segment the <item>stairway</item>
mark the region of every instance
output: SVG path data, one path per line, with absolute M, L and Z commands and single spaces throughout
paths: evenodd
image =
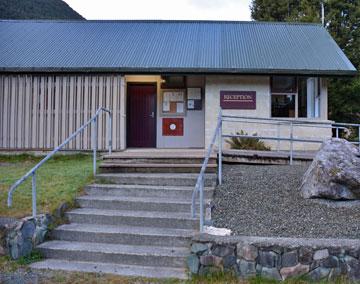
M 32 264 L 31 267 L 37 269 L 50 269 L 72 271 L 98 272 L 130 276 L 157 278 L 174 278 L 183 279 L 187 278 L 185 260 L 189 253 L 189 246 L 192 236 L 197 233 L 199 224 L 197 218 L 192 218 L 190 212 L 192 192 L 204 157 L 204 153 L 179 153 L 178 157 L 171 152 L 145 152 L 137 151 L 133 153 L 123 152 L 104 157 L 94 184 L 88 185 L 85 189 L 86 195 L 77 198 L 78 208 L 65 213 L 69 220 L 69 224 L 62 225 L 52 231 L 51 240 L 38 246 L 46 260 Z M 216 175 L 212 169 L 216 169 L 216 157 L 211 157 L 209 171 L 206 175 L 205 188 L 205 199 L 211 199 L 216 181 Z

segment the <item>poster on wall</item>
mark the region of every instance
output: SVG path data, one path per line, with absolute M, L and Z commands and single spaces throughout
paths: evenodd
M 172 90 L 163 90 L 162 95 L 162 113 L 164 114 L 179 115 L 183 115 L 185 112 L 184 104 L 185 102 L 185 90 L 179 90 L 174 89 Z
M 220 105 L 222 109 L 256 109 L 256 92 L 254 91 L 220 91 Z
M 202 101 L 201 88 L 188 88 L 187 91 L 187 109 L 190 110 L 201 110 L 202 108 Z

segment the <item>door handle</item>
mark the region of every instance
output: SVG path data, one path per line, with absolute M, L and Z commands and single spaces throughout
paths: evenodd
M 154 118 L 155 117 L 155 113 L 153 111 L 150 115 L 151 118 Z

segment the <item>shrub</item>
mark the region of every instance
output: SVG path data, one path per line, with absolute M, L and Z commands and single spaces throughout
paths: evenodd
M 231 149 L 252 150 L 270 151 L 272 149 L 268 146 L 266 146 L 264 142 L 259 140 L 258 138 L 250 138 L 236 137 L 232 137 L 229 139 L 225 141 L 230 145 Z M 236 132 L 236 135 L 247 135 L 249 134 L 242 130 L 240 132 Z M 256 137 L 257 133 L 255 133 L 251 136 Z

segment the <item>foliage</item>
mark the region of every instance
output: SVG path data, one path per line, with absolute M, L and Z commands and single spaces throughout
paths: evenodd
M 15 261 L 20 265 L 28 265 L 34 262 L 37 262 L 41 260 L 42 258 L 42 257 L 41 253 L 37 250 L 33 250 L 30 255 L 21 257 L 17 260 Z
M 39 212 L 52 212 L 64 202 L 72 203 L 75 197 L 80 194 L 83 186 L 91 182 L 92 178 L 92 160 L 90 155 L 56 155 L 44 164 L 37 172 L 37 193 L 38 201 L 37 203 Z M 13 197 L 13 208 L 8 208 L 6 203 L 8 190 L 11 185 L 34 166 L 43 157 L 36 157 L 28 155 L 16 155 L 8 156 L 2 155 L 0 158 L 0 216 L 23 217 L 31 214 L 31 177 L 17 188 Z
M 265 145 L 265 143 L 257 138 L 252 138 L 236 137 L 232 137 L 229 139 L 225 141 L 229 144 L 232 149 L 245 150 L 252 150 L 269 151 L 272 149 L 271 148 Z M 240 132 L 236 132 L 236 135 L 247 135 L 249 134 L 242 130 Z M 256 137 L 257 133 L 255 133 L 251 136 Z
M 0 19 L 64 19 L 68 20 L 72 19 L 79 20 L 85 20 L 82 16 L 75 11 L 62 0 L 0 0 Z
M 360 0 L 324 0 L 325 10 L 325 26 L 334 39 L 357 69 L 360 67 Z M 254 20 L 265 21 L 280 21 L 321 23 L 321 9 L 319 0 L 280 0 L 276 1 L 270 0 L 252 0 L 251 9 L 251 15 Z M 360 123 L 360 75 L 354 78 L 334 79 L 329 80 L 329 118 L 336 121 L 347 122 Z

